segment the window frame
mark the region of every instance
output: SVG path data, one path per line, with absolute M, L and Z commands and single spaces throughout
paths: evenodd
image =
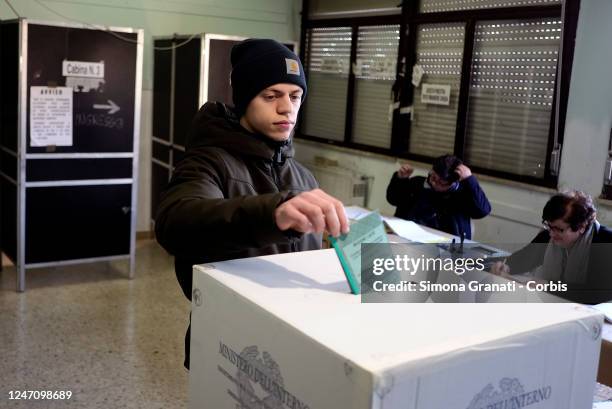
M 539 178 L 474 166 L 470 166 L 474 172 L 518 182 L 547 187 L 556 188 L 558 183 L 558 170 L 553 172 L 552 154 L 556 145 L 562 149 L 574 52 L 574 44 L 576 33 L 580 0 L 564 0 L 561 4 L 498 8 L 490 8 L 443 12 L 419 13 L 420 1 L 403 1 L 400 14 L 326 19 L 308 19 L 309 0 L 303 0 L 303 4 L 300 54 L 307 76 L 308 66 L 306 46 L 310 29 L 325 27 L 352 27 L 350 64 L 345 115 L 345 132 L 343 141 L 331 140 L 321 137 L 302 133 L 302 121 L 298 122 L 297 138 L 381 154 L 395 158 L 400 158 L 429 163 L 435 158 L 408 152 L 411 122 L 410 115 L 400 114 L 398 109 L 394 110 L 392 123 L 391 144 L 389 148 L 376 147 L 352 142 L 355 86 L 355 76 L 352 69 L 356 56 L 358 30 L 359 26 L 400 24 L 400 32 L 394 89 L 394 100 L 401 107 L 410 107 L 413 101 L 414 88 L 409 79 L 416 59 L 416 44 L 418 29 L 421 24 L 454 23 L 465 23 L 465 32 L 458 108 L 454 142 L 454 154 L 464 158 L 467 127 L 468 107 L 475 28 L 478 22 L 538 18 L 554 18 L 563 19 L 560 47 L 560 59 L 557 64 L 553 102 L 549 127 L 544 178 Z M 557 155 L 561 158 L 561 149 Z M 398 74 L 405 71 L 405 75 Z
M 307 135 L 302 132 L 302 126 L 303 122 L 300 117 L 296 137 L 324 143 L 388 155 L 392 155 L 390 149 L 378 147 L 357 143 L 352 141 L 353 131 L 353 123 L 355 104 L 354 98 L 355 92 L 355 75 L 352 68 L 356 60 L 358 31 L 360 26 L 391 25 L 400 25 L 401 31 L 401 14 L 394 15 L 361 17 L 351 18 L 317 19 L 303 21 L 301 44 L 310 44 L 310 40 L 308 37 L 311 28 L 340 27 L 351 27 L 351 47 L 348 79 L 347 96 L 345 112 L 344 141 L 333 140 L 322 137 L 311 135 Z M 308 57 L 308 51 L 305 46 L 300 49 L 300 55 L 307 77 L 309 64 Z M 305 6 L 308 1 L 304 1 Z

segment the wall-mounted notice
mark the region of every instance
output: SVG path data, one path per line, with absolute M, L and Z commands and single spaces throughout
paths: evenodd
M 421 97 L 422 103 L 430 104 L 443 105 L 447 106 L 450 105 L 450 95 L 451 89 L 450 85 L 446 85 L 430 84 L 423 83 Z
M 35 147 L 54 145 L 57 146 L 72 146 L 73 142 L 73 90 L 69 87 L 55 87 L 33 86 L 30 89 L 30 146 Z

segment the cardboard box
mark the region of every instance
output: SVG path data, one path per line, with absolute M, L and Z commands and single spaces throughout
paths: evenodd
M 351 295 L 339 263 L 332 249 L 213 263 L 194 267 L 189 407 L 193 409 L 452 409 L 584 409 L 591 408 L 601 342 L 602 315 L 587 307 L 569 304 L 361 304 L 359 296 Z
M 602 342 L 597 381 L 608 386 L 612 386 L 612 324 L 605 323 L 603 328 L 602 337 Z

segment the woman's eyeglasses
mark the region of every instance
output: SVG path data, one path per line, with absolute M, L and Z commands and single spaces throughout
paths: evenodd
M 569 227 L 562 228 L 555 226 L 551 225 L 548 221 L 543 221 L 542 223 L 545 229 L 551 232 L 553 232 L 561 234 L 565 233 L 569 228 Z

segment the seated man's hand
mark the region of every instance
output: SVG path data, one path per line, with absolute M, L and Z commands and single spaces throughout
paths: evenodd
M 321 233 L 326 230 L 332 237 L 337 237 L 341 234 L 345 234 L 349 232 L 349 223 L 342 202 L 319 189 L 304 192 L 279 205 L 275 211 L 274 217 L 278 228 L 283 231 L 290 229 L 303 233 Z
M 405 164 L 401 166 L 397 172 L 399 178 L 403 179 L 405 178 L 409 178 L 412 174 L 414 172 L 414 168 L 410 165 L 409 164 Z
M 460 166 L 459 164 L 455 170 L 455 173 L 457 173 L 460 181 L 464 180 L 471 176 L 472 174 L 471 170 L 466 165 L 462 164 Z
M 491 265 L 490 272 L 491 273 L 495 275 L 501 276 L 506 278 L 510 278 L 510 269 L 508 265 L 501 261 L 497 261 Z

